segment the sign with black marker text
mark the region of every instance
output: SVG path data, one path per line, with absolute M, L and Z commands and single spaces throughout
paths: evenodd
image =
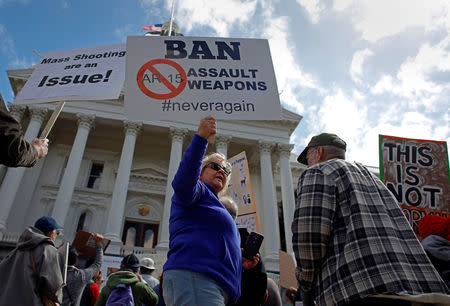
M 126 56 L 125 44 L 85 48 L 47 53 L 39 63 L 23 88 L 16 97 L 15 102 L 21 104 L 27 104 L 60 101 L 95 100 L 115 99 L 118 98 L 124 82 L 125 76 L 125 54 Z
M 433 214 L 448 216 L 450 209 L 450 177 L 448 159 L 448 151 L 446 141 L 421 140 L 381 135 L 379 136 L 380 150 L 380 174 L 384 183 L 398 201 L 411 225 L 416 231 L 417 227 L 417 222 L 426 215 Z
M 218 119 L 273 120 L 281 120 L 281 109 L 268 41 L 260 39 L 211 38 L 193 37 L 169 37 L 165 36 L 149 37 L 127 37 L 127 54 L 125 96 L 125 115 L 131 120 L 157 120 L 198 119 L 211 115 Z

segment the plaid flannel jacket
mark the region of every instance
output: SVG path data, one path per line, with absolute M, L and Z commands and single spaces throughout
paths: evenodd
M 379 179 L 373 175 L 362 165 L 349 163 L 341 159 L 331 159 L 308 168 L 300 178 L 298 186 L 298 197 L 292 227 L 293 236 L 292 240 L 299 271 L 297 277 L 303 291 L 312 295 L 318 305 L 338 305 L 376 294 L 404 294 L 413 295 L 425 293 L 450 293 L 430 262 L 398 204 L 393 196 Z

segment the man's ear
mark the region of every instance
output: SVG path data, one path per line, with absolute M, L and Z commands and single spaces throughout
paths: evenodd
M 318 146 L 316 150 L 317 150 L 318 160 L 318 162 L 321 162 L 326 161 L 326 157 L 325 150 L 322 146 Z

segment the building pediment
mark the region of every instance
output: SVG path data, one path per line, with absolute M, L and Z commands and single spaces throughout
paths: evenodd
M 167 177 L 167 171 L 158 167 L 152 165 L 147 167 L 137 168 L 131 170 L 131 176 L 147 177 L 158 178 L 166 179 Z

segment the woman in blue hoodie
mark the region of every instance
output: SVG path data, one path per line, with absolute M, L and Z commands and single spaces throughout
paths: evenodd
M 208 144 L 208 138 L 216 134 L 216 120 L 210 116 L 200 121 L 198 129 L 185 153 L 172 183 L 174 194 L 172 201 L 169 225 L 170 240 L 169 245 L 168 259 L 164 266 L 163 289 L 163 296 L 167 305 L 225 305 L 236 302 L 240 295 L 240 286 L 242 263 L 239 232 L 232 218 L 218 198 L 225 190 L 228 183 L 231 168 L 222 154 L 215 153 L 203 158 Z

